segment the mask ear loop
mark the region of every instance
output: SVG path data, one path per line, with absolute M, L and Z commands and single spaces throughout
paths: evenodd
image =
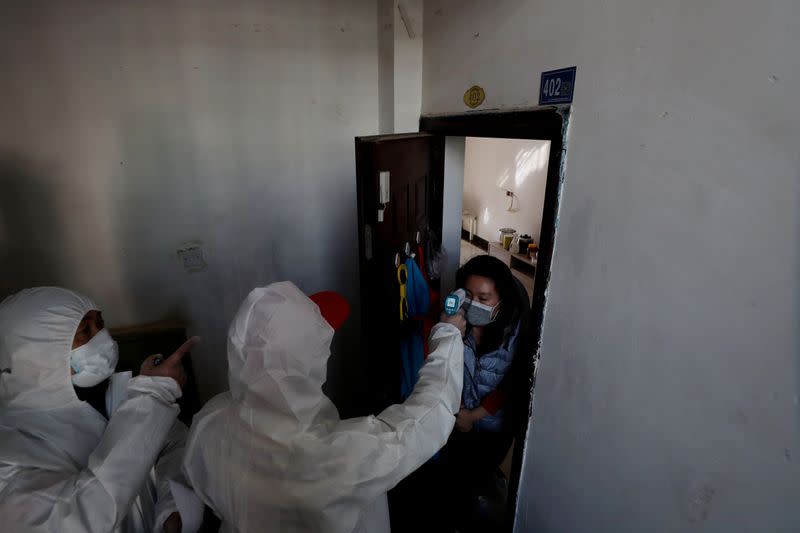
M 72 361 L 72 352 L 78 348 L 73 349 L 72 344 L 77 333 L 81 323 L 83 319 L 89 312 L 94 310 L 99 311 L 98 309 L 89 309 L 82 317 L 78 322 L 75 327 L 72 337 L 70 337 L 68 354 L 66 362 L 67 372 L 67 378 L 70 382 L 70 386 L 73 387 L 74 385 L 72 382 L 72 376 L 80 372 L 80 370 L 76 370 L 73 366 Z M 75 397 L 77 400 L 77 393 Z
M 494 309 L 492 313 L 492 321 L 496 320 L 500 313 L 502 301 L 501 299 L 494 307 Z

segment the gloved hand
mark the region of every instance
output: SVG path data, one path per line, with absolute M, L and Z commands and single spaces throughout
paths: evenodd
M 199 337 L 192 337 L 177 349 L 173 354 L 166 358 L 159 354 L 149 356 L 142 364 L 140 370 L 140 375 L 170 377 L 174 379 L 182 389 L 186 384 L 187 376 L 181 362 L 183 358 L 199 340 Z
M 461 309 L 454 315 L 447 315 L 446 313 L 442 313 L 440 318 L 440 322 L 447 323 L 451 324 L 457 327 L 461 333 L 462 338 L 465 334 L 466 330 L 466 322 L 465 315 L 463 309 Z

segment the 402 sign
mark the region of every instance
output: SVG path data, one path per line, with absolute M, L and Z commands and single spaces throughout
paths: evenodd
M 571 103 L 573 99 L 576 71 L 577 67 L 572 67 L 542 73 L 541 78 L 539 101 L 539 105 L 558 104 Z

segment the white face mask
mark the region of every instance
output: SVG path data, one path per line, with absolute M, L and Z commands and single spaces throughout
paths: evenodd
M 72 376 L 72 384 L 79 387 L 93 387 L 112 375 L 115 369 L 118 359 L 118 346 L 106 329 L 102 329 L 88 343 L 70 352 L 70 366 L 75 372 Z

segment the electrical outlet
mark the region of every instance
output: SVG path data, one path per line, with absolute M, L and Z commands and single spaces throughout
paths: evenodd
M 177 251 L 177 255 L 181 261 L 183 267 L 186 272 L 199 272 L 205 270 L 207 264 L 205 261 L 202 242 L 196 241 L 183 244 Z

